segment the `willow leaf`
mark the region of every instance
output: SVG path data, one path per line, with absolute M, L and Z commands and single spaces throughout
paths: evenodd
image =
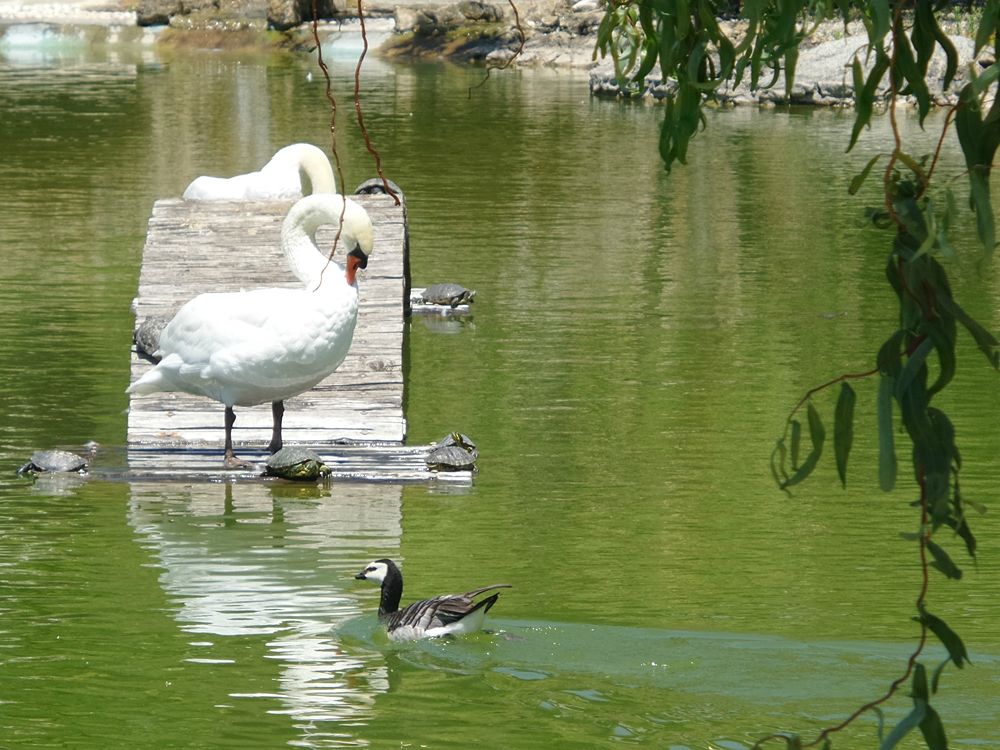
M 940 718 L 936 711 L 929 705 L 927 705 L 924 719 L 920 722 L 919 726 L 929 750 L 948 750 L 948 745 L 946 735 Z
M 995 337 L 973 318 L 950 296 L 945 295 L 938 300 L 938 304 L 966 328 L 990 363 L 996 369 L 1000 369 L 1000 342 Z
M 954 330 L 943 321 L 939 320 L 928 321 L 924 328 L 933 344 L 939 356 L 940 369 L 937 380 L 928 390 L 928 395 L 932 396 L 943 389 L 953 379 L 956 369 L 955 337 Z
M 894 32 L 893 37 L 895 60 L 894 73 L 897 69 L 909 85 L 899 93 L 912 95 L 917 99 L 919 122 L 922 124 L 930 109 L 931 99 L 925 76 L 920 70 L 914 57 L 910 43 L 900 26 Z
M 898 330 L 884 342 L 878 353 L 876 360 L 877 367 L 882 374 L 894 377 L 898 376 L 902 368 L 902 347 L 907 333 L 903 330 Z
M 950 518 L 945 520 L 945 524 L 952 528 L 955 532 L 964 542 L 968 553 L 970 557 L 975 558 L 977 542 L 963 514 L 960 518 Z M 974 507 L 974 504 L 968 503 Z
M 875 98 L 879 85 L 890 63 L 890 59 L 880 47 L 876 52 L 876 60 L 864 85 L 859 89 L 855 88 L 855 103 L 856 107 L 855 120 L 847 151 L 851 150 L 855 144 L 863 128 L 869 123 L 873 113 Z
M 934 559 L 932 565 L 947 577 L 957 580 L 962 579 L 962 570 L 953 562 L 951 558 L 945 550 L 933 541 L 927 540 L 927 548 L 931 553 Z
M 898 723 L 880 745 L 880 750 L 890 750 L 896 746 L 909 732 L 920 725 L 926 714 L 926 702 L 922 701 L 915 701 L 916 705 L 912 711 Z
M 930 629 L 946 648 L 952 660 L 958 668 L 963 668 L 965 663 L 971 663 L 964 645 L 961 639 L 944 621 L 922 608 L 920 616 L 913 619 Z
M 882 154 L 877 154 L 871 158 L 861 172 L 852 179 L 848 191 L 851 196 L 855 195 L 868 177 L 874 166 L 880 158 Z
M 943 90 L 948 90 L 957 72 L 959 59 L 957 51 L 952 41 L 941 28 L 934 13 L 928 7 L 922 12 L 926 13 L 925 26 L 929 28 L 937 44 L 945 54 L 946 60 L 945 72 L 943 78 Z M 918 5 L 918 15 L 921 11 L 922 5 Z
M 926 672 L 926 669 L 922 663 L 915 662 L 913 672 L 913 678 L 911 684 L 911 694 L 914 699 L 915 703 L 922 702 L 926 704 L 929 700 L 929 690 Z
M 929 338 L 925 338 L 910 355 L 899 376 L 896 383 L 896 395 L 898 399 L 909 390 L 915 378 L 920 371 L 926 367 L 926 359 L 928 355 L 933 348 L 933 341 Z
M 856 394 L 847 382 L 842 384 L 835 411 L 834 434 L 834 444 L 835 458 L 837 470 L 842 486 L 846 488 L 847 464 L 853 441 L 853 429 L 854 409 L 856 401 Z
M 916 0 L 914 12 L 914 20 L 910 38 L 916 54 L 916 63 L 921 76 L 926 77 L 929 62 L 933 54 L 935 45 L 935 37 L 932 26 L 934 18 L 930 0 Z
M 801 465 L 795 471 L 792 476 L 781 484 L 781 489 L 786 489 L 799 483 L 808 477 L 816 467 L 821 456 L 825 440 L 825 430 L 818 412 L 810 401 L 807 411 L 809 430 L 812 449 Z
M 792 420 L 791 425 L 791 436 L 790 455 L 791 465 L 793 469 L 797 469 L 799 464 L 799 455 L 801 443 L 801 423 L 797 420 Z
M 983 47 L 988 43 L 996 28 L 1000 6 L 994 2 L 986 2 L 983 7 L 983 12 L 975 39 L 974 56 L 978 56 Z
M 891 20 L 891 14 L 888 0 L 872 0 L 871 6 L 872 10 L 872 23 L 869 32 L 869 41 L 874 46 L 880 45 L 882 41 L 889 31 Z
M 877 403 L 877 408 L 879 443 L 879 481 L 882 491 L 889 492 L 894 488 L 897 474 L 897 463 L 894 447 L 893 402 L 894 380 L 891 376 L 883 375 L 880 380 Z
M 930 686 L 933 694 L 937 692 L 941 676 L 945 667 L 951 662 L 950 658 L 941 662 L 932 674 Z

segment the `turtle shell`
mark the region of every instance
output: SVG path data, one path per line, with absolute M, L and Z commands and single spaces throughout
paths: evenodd
M 476 290 L 470 290 L 456 283 L 442 283 L 429 286 L 422 292 L 421 297 L 425 304 L 432 304 L 449 305 L 454 308 L 460 304 L 472 303 Z
M 141 324 L 136 327 L 133 338 L 137 353 L 141 356 L 155 362 L 160 361 L 156 354 L 159 349 L 159 341 L 161 333 L 169 322 L 169 318 L 154 316 L 145 319 Z
M 87 460 L 76 454 L 61 450 L 42 450 L 33 453 L 29 462 L 20 467 L 17 473 L 71 472 L 82 471 L 87 465 Z
M 475 470 L 475 465 L 478 458 L 478 451 L 474 442 L 466 435 L 453 431 L 440 440 L 431 450 L 424 459 L 429 469 L 439 471 L 468 471 Z
M 388 183 L 389 188 L 399 196 L 400 200 L 404 200 L 403 192 L 399 186 L 391 180 L 386 179 L 384 183 L 381 178 L 376 177 L 367 180 L 360 184 L 355 190 L 355 194 L 359 195 L 370 194 L 388 194 L 385 188 L 385 184 Z
M 305 448 L 294 446 L 290 446 L 281 449 L 266 459 L 266 474 L 287 479 L 306 481 L 313 480 L 330 473 L 330 469 L 323 462 L 322 458 L 314 452 Z

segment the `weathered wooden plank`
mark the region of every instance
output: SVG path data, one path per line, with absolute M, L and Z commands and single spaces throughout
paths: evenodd
M 368 211 L 375 226 L 375 244 L 367 270 L 360 275 L 359 321 L 351 351 L 339 370 L 307 393 L 287 401 L 283 432 L 286 442 L 307 444 L 315 448 L 340 440 L 402 442 L 407 431 L 403 407 L 402 345 L 406 288 L 405 213 L 387 196 L 354 196 Z M 187 299 L 207 291 L 236 291 L 264 286 L 296 288 L 299 284 L 286 267 L 280 248 L 280 226 L 292 202 L 232 203 L 199 203 L 170 199 L 155 202 L 150 219 L 134 309 L 137 319 L 172 315 Z M 207 399 L 185 394 L 154 394 L 131 399 L 128 421 L 129 462 L 135 460 L 157 463 L 152 457 L 158 446 L 196 446 L 217 457 L 223 439 L 222 406 Z M 238 409 L 234 438 L 239 452 L 264 446 L 270 437 L 271 414 L 269 405 Z M 132 352 L 131 380 L 140 377 L 152 365 Z M 316 234 L 319 247 L 332 247 L 337 228 L 324 227 Z M 168 456 L 175 467 L 184 468 L 175 451 Z
M 428 471 L 425 459 L 433 445 L 403 446 L 395 444 L 350 444 L 329 446 L 317 451 L 332 472 L 329 479 L 338 481 L 349 480 L 371 482 L 439 482 L 452 485 L 470 483 L 473 475 L 468 471 Z M 230 478 L 282 481 L 262 477 L 267 454 L 262 447 L 242 450 L 241 458 L 253 462 L 254 468 L 235 470 L 224 469 L 219 453 L 215 450 L 188 446 L 176 447 L 157 446 L 152 448 L 132 447 L 129 451 L 129 465 L 130 481 L 139 481 L 143 479 L 216 481 Z

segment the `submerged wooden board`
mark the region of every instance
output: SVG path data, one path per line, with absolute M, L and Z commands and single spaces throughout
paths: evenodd
M 437 482 L 450 485 L 470 483 L 473 474 L 468 471 L 430 471 L 424 461 L 434 445 L 409 446 L 381 444 L 341 444 L 317 447 L 317 452 L 331 470 L 330 480 L 392 483 Z M 211 481 L 261 479 L 268 453 L 261 449 L 240 451 L 240 457 L 255 464 L 253 468 L 234 470 L 224 468 L 221 453 L 218 449 L 165 448 L 159 446 L 133 447 L 128 449 L 128 474 L 130 482 L 146 479 L 156 480 Z M 267 477 L 265 481 L 283 481 Z
M 327 456 L 323 449 L 343 440 L 401 443 L 406 434 L 403 400 L 402 343 L 407 300 L 405 211 L 386 195 L 351 196 L 367 209 L 375 226 L 375 242 L 367 270 L 359 275 L 360 301 L 359 319 L 350 353 L 339 369 L 315 388 L 285 402 L 284 437 L 286 444 L 304 444 Z M 193 202 L 174 199 L 156 201 L 149 224 L 134 309 L 138 322 L 150 316 L 171 316 L 187 299 L 207 291 L 233 291 L 258 287 L 297 287 L 299 283 L 286 267 L 279 245 L 281 223 L 292 202 L 234 203 Z M 206 398 L 176 393 L 131 396 L 128 420 L 129 463 L 139 468 L 163 462 L 150 458 L 157 450 L 183 465 L 180 452 L 163 453 L 163 449 L 204 449 L 218 456 L 224 440 L 222 405 Z M 238 409 L 234 437 L 237 453 L 260 449 L 270 440 L 271 405 Z M 136 380 L 152 365 L 132 351 L 131 380 Z M 320 247 L 331 247 L 337 227 L 322 227 L 317 237 Z

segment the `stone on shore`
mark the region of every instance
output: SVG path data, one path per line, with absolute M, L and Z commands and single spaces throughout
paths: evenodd
M 852 33 L 840 38 L 833 38 L 801 49 L 796 68 L 794 82 L 790 92 L 786 91 L 784 71 L 780 74 L 773 87 L 751 91 L 747 73 L 738 85 L 727 84 L 716 91 L 716 98 L 720 103 L 733 105 L 759 103 L 763 105 L 788 104 L 798 105 L 843 106 L 853 105 L 855 95 L 851 67 L 856 56 L 867 74 L 874 61 L 866 58 L 867 33 Z M 601 97 L 631 96 L 651 100 L 663 99 L 674 91 L 675 85 L 672 81 L 664 82 L 657 65 L 641 83 L 633 83 L 629 89 L 623 89 L 616 78 L 611 63 L 603 63 L 591 71 L 590 88 L 593 95 Z M 928 68 L 928 82 L 932 98 L 939 105 L 957 102 L 957 91 L 966 78 L 969 65 L 975 61 L 973 40 L 960 36 L 949 36 L 959 55 L 958 73 L 949 93 L 943 90 L 946 56 L 937 48 Z M 877 92 L 877 98 L 885 98 L 889 94 L 887 82 Z

